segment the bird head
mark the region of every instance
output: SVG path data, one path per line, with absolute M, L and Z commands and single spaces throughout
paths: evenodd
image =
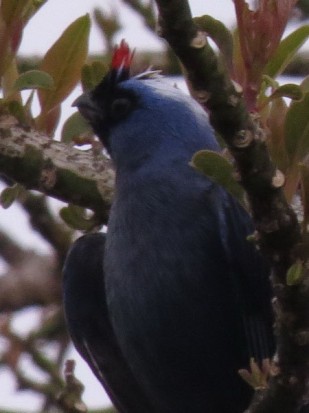
M 167 159 L 168 154 L 181 155 L 189 161 L 194 152 L 203 148 L 218 150 L 218 146 L 209 125 L 207 115 L 197 102 L 174 86 L 169 83 L 157 72 L 150 71 L 134 76 L 130 76 L 130 67 L 133 55 L 125 41 L 122 41 L 119 47 L 115 49 L 109 72 L 94 89 L 82 95 L 73 103 L 91 126 L 106 148 L 117 167 L 130 163 L 139 164 L 145 160 L 149 160 L 154 154 L 160 153 L 156 158 Z

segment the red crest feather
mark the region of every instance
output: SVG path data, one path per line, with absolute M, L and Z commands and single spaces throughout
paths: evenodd
M 133 58 L 134 52 L 130 50 L 130 49 L 128 45 L 125 40 L 122 40 L 119 46 L 116 47 L 114 51 L 111 64 L 111 68 L 116 70 L 123 69 L 129 70 Z

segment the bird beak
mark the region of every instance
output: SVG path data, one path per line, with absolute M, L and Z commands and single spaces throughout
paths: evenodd
M 93 101 L 91 97 L 90 93 L 84 93 L 75 100 L 72 104 L 73 107 L 77 107 L 82 116 L 90 123 L 94 121 L 94 120 L 98 118 L 99 110 L 97 106 Z

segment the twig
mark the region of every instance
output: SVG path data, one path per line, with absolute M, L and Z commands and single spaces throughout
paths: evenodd
M 74 372 L 75 368 L 75 364 L 74 360 L 67 360 L 65 364 L 65 373 L 64 371 L 65 379 L 65 388 L 61 393 L 58 398 L 58 404 L 62 407 L 65 412 L 70 413 L 85 413 L 88 411 L 86 406 L 83 402 L 81 398 L 84 388 L 83 384 L 75 377 Z
M 9 340 L 17 345 L 30 355 L 35 365 L 50 376 L 53 380 L 53 383 L 60 388 L 63 386 L 63 382 L 60 376 L 58 365 L 54 362 L 48 359 L 42 352 L 38 350 L 37 342 L 32 339 L 31 335 L 27 338 L 22 338 L 8 328 L 4 336 Z

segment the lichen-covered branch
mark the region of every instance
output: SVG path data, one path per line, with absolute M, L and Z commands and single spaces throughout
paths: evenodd
M 299 230 L 295 215 L 287 203 L 281 190 L 285 180 L 271 162 L 266 146 L 263 132 L 256 121 L 251 117 L 246 109 L 241 88 L 231 81 L 226 70 L 208 43 L 206 34 L 198 29 L 193 22 L 189 6 L 187 0 L 178 1 L 174 0 L 167 2 L 163 0 L 157 0 L 160 16 L 161 35 L 167 40 L 184 67 L 193 96 L 209 111 L 211 124 L 223 138 L 227 144 L 236 161 L 242 183 L 251 201 L 252 212 L 261 237 L 261 242 L 271 256 L 280 254 L 282 259 L 288 260 L 288 266 L 293 260 L 289 253 L 299 238 Z
M 276 322 L 276 331 L 278 335 L 278 359 L 276 371 L 266 392 L 259 392 L 259 400 L 254 400 L 249 409 L 250 413 L 289 413 L 296 412 L 303 402 L 303 398 L 308 396 L 309 366 L 309 289 L 308 256 L 295 247 L 301 242 L 300 232 L 296 217 L 286 200 L 281 188 L 284 184 L 284 177 L 272 163 L 265 144 L 265 135 L 258 123 L 246 110 L 241 88 L 230 80 L 227 72 L 208 44 L 206 34 L 197 28 L 193 21 L 187 0 L 156 0 L 160 16 L 161 35 L 167 40 L 183 65 L 193 96 L 209 111 L 211 123 L 217 132 L 222 136 L 235 159 L 241 182 L 247 192 L 258 233 L 257 240 L 263 251 L 270 257 L 273 267 L 273 282 L 275 294 Z M 297 258 L 304 263 L 303 274 L 295 285 L 287 285 L 286 278 L 288 269 Z
M 1 116 L 0 121 L 0 173 L 13 179 L 27 188 L 36 190 L 65 202 L 71 203 L 94 210 L 102 221 L 106 221 L 113 193 L 114 172 L 111 168 L 109 159 L 93 151 L 83 151 L 56 141 L 34 130 L 18 125 L 15 119 L 9 116 Z
M 6 234 L 0 231 L 0 255 L 9 265 L 8 270 L 0 278 L 0 313 L 8 311 L 16 311 L 28 306 L 53 304 L 60 301 L 61 294 L 60 283 L 60 270 L 58 261 L 55 257 L 49 256 L 42 256 L 33 251 L 24 249 Z
M 40 234 L 52 247 L 57 253 L 59 260 L 59 266 L 62 266 L 66 255 L 72 241 L 72 232 L 65 227 L 62 222 L 58 221 L 52 213 L 46 202 L 46 197 L 43 195 L 35 195 L 26 190 L 18 199 L 19 202 L 28 215 L 32 228 Z
M 26 251 L 20 246 L 11 238 L 5 233 L 2 231 L 0 231 L 0 254 L 4 261 L 10 265 L 15 265 L 19 263 L 25 257 L 26 253 Z
M 40 347 L 39 347 L 37 342 L 31 334 L 27 337 L 22 337 L 12 331 L 9 323 L 3 323 L 0 326 L 1 333 L 7 342 L 7 348 L 4 352 L 0 360 L 0 363 L 6 366 L 14 373 L 19 389 L 24 390 L 30 390 L 44 396 L 48 400 L 53 401 L 53 405 L 57 404 L 57 399 L 59 392 L 63 389 L 64 385 L 59 368 L 59 365 L 54 361 L 52 357 L 48 357 L 42 350 L 42 341 Z M 39 381 L 32 378 L 20 367 L 19 360 L 24 353 L 26 353 L 32 361 L 35 366 L 47 376 L 47 378 Z M 41 411 L 46 411 L 45 409 Z
M 5 274 L 0 277 L 0 313 L 6 311 L 15 311 L 24 308 L 28 306 L 39 305 L 43 306 L 61 301 L 60 278 L 59 265 L 57 261 L 51 257 L 41 256 L 32 251 L 25 251 L 23 257 L 16 265 L 11 267 Z

